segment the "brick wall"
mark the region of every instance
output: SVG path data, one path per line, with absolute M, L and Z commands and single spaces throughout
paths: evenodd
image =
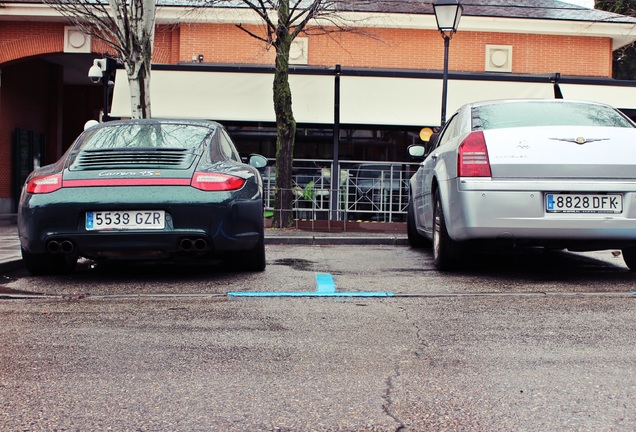
M 611 42 L 610 38 L 471 32 L 458 32 L 450 43 L 449 70 L 484 72 L 486 45 L 509 45 L 513 47 L 513 73 L 542 74 L 559 72 L 563 75 L 611 77 Z M 336 64 L 354 67 L 393 68 L 408 68 L 430 70 L 443 69 L 443 40 L 436 30 L 372 29 L 365 35 L 350 33 L 341 33 L 309 37 L 309 64 L 317 66 L 332 66 Z M 191 62 L 203 54 L 205 63 L 250 64 L 273 64 L 275 51 L 231 24 L 182 24 L 178 26 L 157 26 L 153 62 L 161 63 Z M 4 22 L 0 28 L 0 64 L 13 60 L 39 54 L 63 51 L 63 23 Z M 94 40 L 93 52 L 108 51 L 104 44 Z M 264 36 L 264 28 L 257 26 L 247 26 L 250 31 Z
M 249 64 L 273 64 L 275 53 L 273 49 L 266 50 L 266 44 L 252 37 L 234 25 L 194 24 L 185 24 L 180 27 L 179 62 L 191 62 L 200 54 L 204 55 L 204 63 Z M 246 28 L 255 33 L 264 35 L 263 29 L 257 26 L 246 26 Z
M 548 74 L 560 71 L 561 75 L 611 77 L 611 38 L 492 33 L 480 32 L 463 33 L 458 32 L 450 43 L 449 70 L 472 72 L 483 72 L 485 68 L 486 45 L 508 45 L 513 47 L 513 73 L 524 74 Z M 441 70 L 443 66 L 443 40 L 436 30 L 382 29 L 373 29 L 365 35 L 350 32 L 309 37 L 309 64 L 317 66 L 332 66 L 336 64 L 354 67 L 385 68 L 408 68 L 428 70 Z M 180 26 L 180 32 L 172 31 L 173 40 L 176 33 L 180 39 L 178 43 L 162 39 L 157 45 L 166 50 L 171 50 L 170 58 L 183 62 L 192 62 L 199 54 L 203 54 L 205 63 L 272 64 L 274 56 L 273 49 L 265 50 L 265 44 L 253 38 L 233 25 L 189 24 Z M 250 30 L 263 35 L 263 28 L 251 25 Z M 173 51 L 178 46 L 178 54 Z
M 12 61 L 38 55 L 50 53 L 61 53 L 64 49 L 64 27 L 68 25 L 64 23 L 22 22 L 2 21 L 0 25 L 0 65 Z M 153 60 L 157 63 L 178 63 L 178 57 L 171 58 L 171 53 L 179 50 L 174 50 L 171 44 L 173 37 L 171 26 L 157 26 L 158 41 L 153 52 Z M 112 53 L 112 49 L 101 41 L 93 39 L 92 44 L 92 52 L 101 54 Z M 178 33 L 176 39 L 178 42 Z
M 172 25 L 168 26 L 164 25 L 160 25 L 156 27 L 153 51 L 154 56 L 153 61 L 166 64 L 175 64 L 180 61 L 179 57 L 180 29 L 180 25 Z M 160 57 L 165 61 L 160 61 L 159 57 Z
M 63 35 L 64 23 L 32 22 L 24 22 L 2 21 L 0 28 L 0 64 L 13 60 L 27 57 L 44 53 L 63 52 Z
M 513 73 L 526 74 L 544 74 L 558 72 L 564 75 L 581 76 L 612 77 L 612 42 L 610 38 L 519 34 L 475 33 L 469 36 L 458 33 L 451 43 L 451 50 L 458 49 L 463 53 L 474 50 L 477 55 L 477 59 L 473 59 L 472 65 L 479 66 L 483 72 L 486 45 L 508 45 L 513 47 Z

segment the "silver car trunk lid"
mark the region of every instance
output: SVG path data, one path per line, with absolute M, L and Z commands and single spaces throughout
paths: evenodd
M 603 179 L 607 178 L 630 179 L 636 178 L 636 129 L 632 128 L 561 126 L 546 126 L 485 130 L 484 134 L 493 178 L 542 178 Z

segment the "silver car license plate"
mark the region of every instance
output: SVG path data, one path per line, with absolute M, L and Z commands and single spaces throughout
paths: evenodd
M 163 229 L 165 226 L 165 211 L 159 210 L 142 210 L 138 211 L 90 211 L 86 213 L 86 230 L 106 230 L 143 229 Z
M 546 211 L 552 213 L 622 213 L 622 195 L 618 194 L 546 194 Z

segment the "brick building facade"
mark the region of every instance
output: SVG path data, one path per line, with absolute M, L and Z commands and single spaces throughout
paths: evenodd
M 99 118 L 102 107 L 102 86 L 92 84 L 85 76 L 94 59 L 107 54 L 103 45 L 77 35 L 56 12 L 38 1 L 17 1 L 9 0 L 0 11 L 0 214 L 14 211 L 21 175 L 28 165 L 51 163 L 63 153 L 88 120 Z M 564 83 L 588 85 L 618 86 L 619 99 L 614 104 L 623 109 L 636 109 L 630 96 L 634 91 L 633 84 L 612 82 L 612 54 L 615 49 L 636 40 L 635 19 L 574 6 L 553 0 L 518 0 L 506 6 L 493 6 L 486 1 L 473 1 L 466 5 L 459 30 L 452 40 L 449 67 L 451 74 L 463 74 L 464 79 L 484 80 L 472 87 L 499 86 L 499 82 L 540 82 L 550 86 L 550 76 L 560 73 Z M 423 78 L 412 74 L 422 72 L 429 81 L 438 83 L 443 65 L 443 42 L 436 28 L 430 0 L 413 0 L 404 2 L 378 2 L 380 9 L 356 10 L 355 3 L 342 12 L 342 17 L 363 25 L 365 34 L 350 32 L 300 37 L 294 48 L 294 61 L 302 73 L 324 74 L 325 70 L 341 64 L 352 76 L 370 75 L 377 78 L 400 76 L 404 79 Z M 152 66 L 169 82 L 181 72 L 194 70 L 235 75 L 260 67 L 267 68 L 273 64 L 274 51 L 239 29 L 235 24 L 242 23 L 255 32 L 263 31 L 258 21 L 241 8 L 208 10 L 193 14 L 184 14 L 184 7 L 159 7 Z M 408 141 L 417 138 L 420 127 L 437 125 L 431 120 L 400 121 L 358 117 L 340 133 L 367 137 L 365 146 L 344 148 L 352 158 L 399 160 Z M 241 150 L 272 153 L 272 120 L 255 115 L 251 118 L 221 118 L 229 126 Z M 328 121 L 305 119 L 299 120 L 299 155 L 328 157 L 331 136 Z M 439 97 L 432 89 L 428 105 L 438 107 Z M 397 120 L 400 116 L 400 100 L 396 109 L 386 107 Z M 368 91 L 390 94 L 390 89 L 375 88 Z M 169 115 L 178 115 L 180 102 L 176 103 Z M 236 100 L 249 100 L 250 95 L 242 94 Z M 408 110 L 411 102 L 404 102 L 403 109 Z

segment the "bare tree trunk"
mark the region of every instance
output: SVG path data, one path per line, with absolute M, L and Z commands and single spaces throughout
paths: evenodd
M 124 19 L 117 21 L 117 25 L 121 34 L 126 34 L 127 29 L 130 34 L 125 40 L 127 55 L 124 59 L 125 68 L 127 72 L 131 97 L 131 118 L 151 118 L 150 93 L 150 76 L 152 53 L 154 38 L 156 5 L 154 0 L 137 0 L 129 3 L 129 9 L 121 8 L 121 0 L 109 0 L 112 9 L 119 7 L 119 14 L 126 15 Z
M 246 33 L 269 46 L 274 46 L 276 51 L 275 75 L 273 86 L 274 107 L 277 127 L 276 175 L 276 193 L 273 226 L 282 228 L 292 226 L 293 218 L 292 165 L 296 131 L 296 124 L 293 114 L 291 92 L 289 82 L 289 53 L 292 42 L 300 34 L 327 34 L 344 31 L 354 31 L 352 27 L 338 17 L 340 0 L 207 0 L 207 2 L 216 4 L 242 2 L 265 22 L 265 34 L 260 34 L 241 24 L 236 25 Z M 277 11 L 277 20 L 270 15 L 271 11 Z M 356 2 L 369 1 L 374 2 L 379 0 L 356 0 Z
M 125 64 L 128 78 L 131 100 L 131 118 L 151 118 L 150 85 L 150 62 L 141 62 L 131 65 L 127 62 Z
M 277 30 L 274 44 L 276 51 L 276 60 L 275 75 L 273 85 L 273 97 L 277 128 L 277 139 L 276 162 L 277 171 L 276 182 L 277 192 L 276 196 L 275 207 L 278 211 L 274 216 L 273 225 L 281 228 L 293 226 L 293 212 L 292 175 L 293 155 L 296 131 L 296 122 L 293 115 L 291 89 L 289 83 L 289 53 L 293 38 L 286 27 L 279 26 Z M 279 9 L 279 22 L 287 22 L 289 17 L 289 0 L 282 0 Z

